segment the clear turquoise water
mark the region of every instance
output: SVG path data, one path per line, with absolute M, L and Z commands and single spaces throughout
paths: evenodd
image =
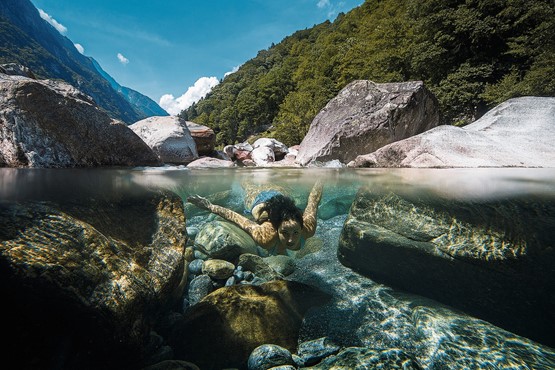
M 320 286 L 325 285 L 334 298 L 330 305 L 313 311 L 301 331 L 301 341 L 321 336 L 336 337 L 345 346 L 392 349 L 399 348 L 415 357 L 422 366 L 429 369 L 468 368 L 555 369 L 555 351 L 551 348 L 503 330 L 483 321 L 423 297 L 414 296 L 374 282 L 339 264 L 336 255 L 338 239 L 349 205 L 362 185 L 407 196 L 425 196 L 433 202 L 448 198 L 483 201 L 492 200 L 503 201 L 518 197 L 549 201 L 555 200 L 555 169 L 316 169 L 205 169 L 193 170 L 177 167 L 161 168 L 111 169 L 0 169 L 0 201 L 48 200 L 59 201 L 99 195 L 135 192 L 139 193 L 148 189 L 164 189 L 173 191 L 185 198 L 192 193 L 212 197 L 216 194 L 225 206 L 238 210 L 242 209 L 241 183 L 246 181 L 261 184 L 278 184 L 289 189 L 301 208 L 312 185 L 319 178 L 325 183 L 320 210 L 321 218 L 316 235 L 325 241 L 325 249 L 312 259 L 304 259 L 298 268 L 311 270 L 313 274 L 296 276 L 299 281 Z M 187 208 L 191 213 L 187 215 L 187 226 L 199 228 L 207 220 L 206 215 Z M 344 313 L 344 319 L 337 319 L 337 312 Z

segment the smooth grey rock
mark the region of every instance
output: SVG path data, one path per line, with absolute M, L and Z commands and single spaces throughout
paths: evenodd
M 243 254 L 239 256 L 237 264 L 238 266 L 242 266 L 245 271 L 250 271 L 257 277 L 265 281 L 269 281 L 277 279 L 283 278 L 283 275 L 282 275 L 270 267 L 270 265 L 266 262 L 264 258 L 253 254 Z M 249 281 L 250 276 L 245 272 L 245 280 Z
M 189 263 L 188 268 L 190 273 L 194 275 L 200 275 L 202 272 L 203 265 L 205 260 L 196 258 L 197 259 L 195 259 Z
M 293 365 L 294 362 L 290 351 L 280 346 L 272 344 L 264 344 L 254 349 L 248 360 L 248 370 L 266 370 L 277 366 L 288 365 Z
M 263 259 L 273 270 L 282 275 L 286 276 L 292 273 L 295 269 L 295 264 L 294 259 L 288 256 L 282 255 L 275 255 L 273 256 L 269 256 Z
M 15 167 L 80 167 L 157 165 L 161 163 L 149 147 L 131 130 L 124 124 L 109 117 L 107 113 L 96 105 L 93 99 L 66 83 L 58 81 L 29 79 L 25 77 L 0 74 L 0 151 L 0 166 Z
M 190 304 L 190 306 L 194 306 L 203 298 L 213 291 L 214 289 L 212 282 L 209 276 L 205 275 L 199 275 L 193 279 L 190 283 L 188 291 L 188 295 Z
M 129 126 L 138 136 L 142 138 L 160 159 L 163 163 L 182 164 L 187 164 L 198 158 L 198 154 L 196 144 L 192 137 L 186 122 L 175 116 L 154 116 L 139 121 Z
M 186 166 L 189 168 L 226 168 L 235 167 L 235 163 L 231 161 L 208 157 L 203 157 L 193 161 Z
M 298 348 L 297 354 L 301 359 L 304 366 L 311 366 L 316 364 L 325 358 L 335 354 L 339 352 L 340 347 L 331 341 L 326 337 L 322 337 L 317 339 L 301 343 Z
M 372 152 L 383 146 L 428 130 L 439 124 L 438 101 L 426 88 L 421 81 L 379 84 L 369 81 L 358 80 L 349 84 L 317 114 L 300 146 L 296 161 L 305 166 L 314 161 L 327 162 L 336 159 L 344 163 L 350 162 L 358 155 Z
M 453 167 L 555 167 L 555 151 L 552 146 L 555 141 L 555 98 L 533 97 L 523 97 L 511 99 L 499 105 L 473 123 L 461 128 L 452 126 L 441 126 L 407 139 L 383 147 L 370 154 L 362 154 L 349 163 L 348 167 L 434 167 L 438 168 Z
M 275 162 L 275 155 L 272 149 L 268 147 L 264 146 L 263 146 L 253 149 L 253 151 L 249 154 L 251 155 L 251 159 L 255 162 L 256 166 L 265 166 L 271 163 Z
M 205 224 L 199 232 L 195 240 L 195 244 L 198 248 L 202 248 L 202 252 L 208 255 L 212 258 L 221 259 L 228 261 L 234 261 L 241 253 L 256 253 L 257 249 L 254 240 L 244 231 L 237 226 L 227 221 L 214 220 Z

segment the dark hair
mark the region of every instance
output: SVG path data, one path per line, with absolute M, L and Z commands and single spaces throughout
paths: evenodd
M 279 194 L 274 196 L 265 202 L 261 210 L 262 211 L 267 211 L 269 220 L 277 231 L 282 222 L 288 220 L 298 221 L 302 229 L 303 223 L 302 213 L 300 209 L 296 207 L 294 200 L 283 195 Z

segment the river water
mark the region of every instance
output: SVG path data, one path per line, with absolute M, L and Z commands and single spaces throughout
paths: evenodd
M 153 189 L 163 189 L 175 192 L 185 200 L 188 195 L 199 194 L 238 211 L 242 209 L 243 194 L 241 184 L 249 183 L 279 185 L 288 189 L 300 208 L 304 207 L 308 193 L 316 180 L 323 180 L 324 190 L 319 212 L 320 217 L 316 236 L 324 240 L 324 250 L 299 262 L 298 271 L 311 270 L 310 274 L 294 273 L 291 278 L 324 289 L 334 297 L 333 302 L 325 307 L 311 311 L 300 333 L 300 341 L 326 336 L 345 347 L 400 350 L 411 355 L 422 367 L 432 369 L 455 368 L 538 368 L 555 368 L 555 351 L 548 346 L 517 335 L 424 297 L 409 294 L 375 282 L 340 264 L 337 259 L 337 247 L 343 223 L 347 217 L 350 205 L 361 187 L 382 190 L 408 197 L 425 197 L 433 203 L 449 199 L 483 202 L 494 201 L 502 203 L 517 198 L 549 203 L 555 201 L 555 169 L 347 169 L 343 168 L 235 169 L 188 169 L 184 167 L 163 167 L 157 168 L 108 169 L 0 169 L 0 205 L 6 201 L 60 201 L 128 193 L 139 193 Z M 188 205 L 187 226 L 190 230 L 202 228 L 208 217 Z M 555 300 L 555 292 L 551 292 L 551 301 Z

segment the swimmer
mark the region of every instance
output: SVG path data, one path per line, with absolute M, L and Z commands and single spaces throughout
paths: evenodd
M 317 222 L 317 212 L 322 194 L 322 183 L 318 180 L 309 194 L 306 208 L 303 213 L 296 207 L 293 199 L 287 195 L 283 189 L 276 186 L 270 187 L 264 187 L 253 185 L 243 185 L 246 194 L 245 201 L 245 207 L 252 214 L 254 221 L 238 213 L 224 207 L 213 204 L 205 198 L 197 195 L 189 196 L 187 200 L 198 207 L 210 211 L 235 224 L 250 235 L 254 241 L 272 254 L 287 254 L 287 250 L 300 250 L 303 240 L 313 236 L 316 230 Z

